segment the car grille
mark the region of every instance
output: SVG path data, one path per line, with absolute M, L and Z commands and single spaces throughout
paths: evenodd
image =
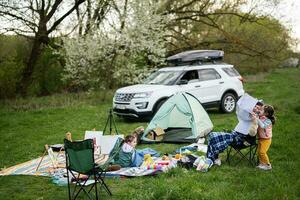
M 117 93 L 115 99 L 116 101 L 123 102 L 130 102 L 134 96 L 134 93 L 127 93 L 129 94 L 123 93 Z

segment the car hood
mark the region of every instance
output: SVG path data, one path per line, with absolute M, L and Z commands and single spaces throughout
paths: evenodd
M 166 89 L 172 86 L 162 85 L 158 85 L 142 84 L 136 84 L 138 85 L 133 85 L 121 88 L 120 88 L 115 92 L 118 93 L 136 93 L 147 92 L 151 92 L 159 90 L 160 90 Z

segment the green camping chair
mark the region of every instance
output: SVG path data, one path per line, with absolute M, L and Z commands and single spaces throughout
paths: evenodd
M 72 142 L 66 139 L 64 141 L 64 145 L 66 157 L 66 167 L 67 171 L 68 185 L 69 199 L 76 199 L 81 192 L 83 192 L 87 195 L 89 199 L 93 199 L 92 198 L 91 192 L 94 187 L 95 191 L 95 196 L 98 200 L 97 183 L 99 183 L 103 187 L 109 195 L 113 195 L 112 194 L 104 180 L 107 169 L 112 160 L 117 156 L 122 143 L 123 139 L 119 138 L 113 148 L 109 155 L 108 160 L 104 164 L 100 165 L 95 164 L 94 159 L 94 149 L 93 140 L 89 139 L 81 141 Z M 85 189 L 87 182 L 90 177 L 93 177 L 94 182 L 89 190 Z M 76 183 L 74 187 L 71 195 L 71 185 L 70 178 Z M 87 178 L 81 180 L 79 174 L 87 175 Z M 72 178 L 70 176 L 71 174 Z

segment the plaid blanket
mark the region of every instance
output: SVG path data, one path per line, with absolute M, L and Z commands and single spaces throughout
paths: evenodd
M 245 135 L 243 135 L 234 131 L 230 133 L 224 132 L 212 132 L 209 134 L 208 141 L 207 158 L 209 158 L 213 161 L 218 158 L 219 153 L 223 152 L 234 140 L 237 144 L 242 144 L 245 138 Z

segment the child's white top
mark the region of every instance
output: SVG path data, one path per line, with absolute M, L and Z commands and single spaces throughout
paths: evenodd
M 132 146 L 127 143 L 124 143 L 122 147 L 123 152 L 124 152 L 128 153 L 133 151 L 134 149 Z

